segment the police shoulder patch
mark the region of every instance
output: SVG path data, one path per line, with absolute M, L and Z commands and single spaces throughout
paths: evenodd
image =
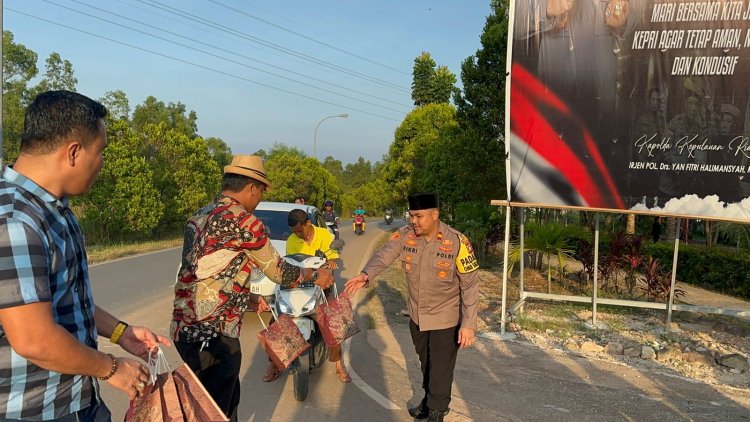
M 400 238 L 401 236 L 401 234 L 397 231 L 390 236 L 389 240 L 396 240 Z
M 458 254 L 456 260 L 456 265 L 458 272 L 464 274 L 472 272 L 478 269 L 479 265 L 470 242 L 463 234 L 459 234 L 460 245 Z

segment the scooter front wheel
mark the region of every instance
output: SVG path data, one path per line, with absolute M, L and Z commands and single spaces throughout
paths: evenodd
M 310 349 L 308 349 L 295 360 L 293 364 L 294 366 L 293 374 L 294 396 L 297 401 L 303 401 L 306 399 L 308 392 L 308 383 L 310 371 Z

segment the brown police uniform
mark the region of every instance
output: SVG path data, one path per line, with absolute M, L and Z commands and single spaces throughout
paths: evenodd
M 478 265 L 469 240 L 462 234 L 439 220 L 437 234 L 429 242 L 425 237 L 416 235 L 411 225 L 403 227 L 393 234 L 385 245 L 375 253 L 362 270 L 371 281 L 397 259 L 406 275 L 409 292 L 408 308 L 411 320 L 410 327 L 414 344 L 420 359 L 428 408 L 435 410 L 448 410 L 456 356 L 458 349 L 458 328 L 468 328 L 476 330 L 479 279 L 477 271 Z

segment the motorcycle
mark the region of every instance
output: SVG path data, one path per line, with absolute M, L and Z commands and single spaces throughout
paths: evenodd
M 389 210 L 386 210 L 384 218 L 386 224 L 389 225 L 393 222 L 393 211 Z
M 360 214 L 358 214 L 354 216 L 353 227 L 355 234 L 360 235 L 364 234 L 365 228 L 365 223 L 364 216 Z
M 334 239 L 339 239 L 339 233 L 338 222 L 338 218 L 336 219 L 337 221 L 336 222 L 332 222 L 326 221 L 326 226 L 330 229 L 328 230 L 332 230 L 334 235 Z
M 307 281 L 294 288 L 287 288 L 276 284 L 274 304 L 268 304 L 275 309 L 278 315 L 285 314 L 289 315 L 298 327 L 303 337 L 311 346 L 291 364 L 290 369 L 292 374 L 295 400 L 304 401 L 308 393 L 308 378 L 311 370 L 322 366 L 328 359 L 329 351 L 315 319 L 317 307 L 325 301 L 325 292 L 311 281 Z M 283 259 L 290 264 L 303 268 L 324 268 L 328 262 L 324 252 L 317 251 L 316 255 L 296 254 L 284 256 Z M 338 239 L 331 243 L 330 250 L 339 250 L 344 244 L 344 240 Z M 337 294 L 335 282 L 332 287 L 335 297 Z

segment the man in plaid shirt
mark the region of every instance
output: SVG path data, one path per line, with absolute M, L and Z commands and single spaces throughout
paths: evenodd
M 82 95 L 66 91 L 51 91 L 40 94 L 26 110 L 20 155 L 13 167 L 5 167 L 0 178 L 0 420 L 110 421 L 111 414 L 100 398 L 98 380 L 105 380 L 134 399 L 148 382 L 148 368 L 140 361 L 97 351 L 97 335 L 105 336 L 131 354 L 143 357 L 159 343 L 169 344 L 169 340 L 143 327 L 129 326 L 95 305 L 90 284 L 85 247 L 80 227 L 69 207 L 68 197 L 88 193 L 103 165 L 102 153 L 107 144 L 104 118 L 107 112 L 104 106 Z

